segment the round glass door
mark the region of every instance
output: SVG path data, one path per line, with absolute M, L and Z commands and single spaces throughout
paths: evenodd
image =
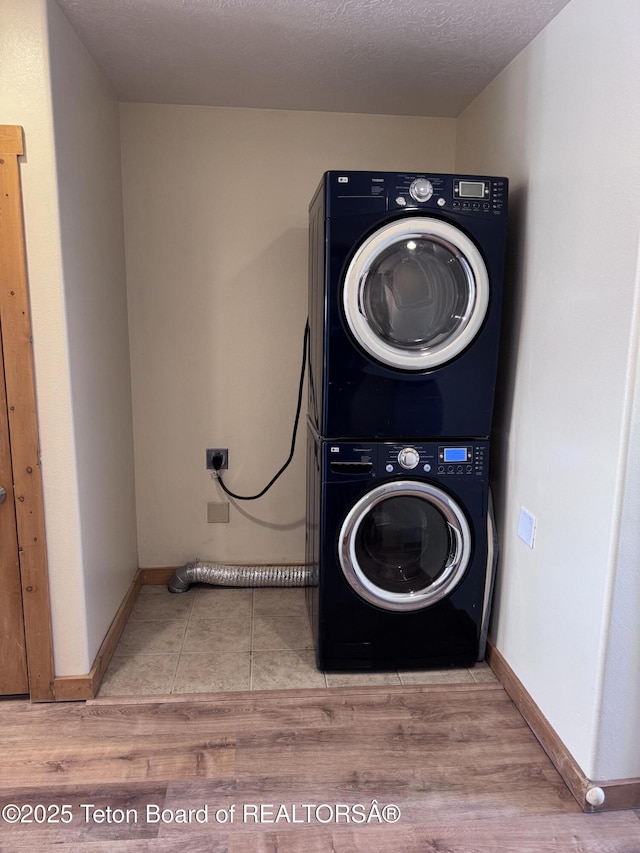
M 346 517 L 340 531 L 338 545 L 340 563 L 346 580 L 360 596 L 371 603 L 388 610 L 418 610 L 432 605 L 453 591 L 463 577 L 469 562 L 471 550 L 470 530 L 465 516 L 458 504 L 442 490 L 430 484 L 410 481 L 397 481 L 379 486 L 369 492 L 356 503 Z
M 386 225 L 372 234 L 358 249 L 347 269 L 343 291 L 343 305 L 348 325 L 357 342 L 377 361 L 404 370 L 427 370 L 450 361 L 471 343 L 483 323 L 489 303 L 489 280 L 484 262 L 474 243 L 450 223 L 427 218 L 409 218 Z

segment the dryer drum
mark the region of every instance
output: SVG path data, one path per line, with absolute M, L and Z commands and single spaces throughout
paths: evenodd
M 432 369 L 451 360 L 469 345 L 483 325 L 489 302 L 489 278 L 485 264 L 475 244 L 455 226 L 433 218 L 412 218 L 387 224 L 375 231 L 357 250 L 346 271 L 343 288 L 343 307 L 348 326 L 359 345 L 377 361 L 403 370 L 420 371 Z
M 432 484 L 418 481 L 404 480 L 384 484 L 369 491 L 354 504 L 342 524 L 338 539 L 338 557 L 345 579 L 361 598 L 385 610 L 400 611 L 415 611 L 429 607 L 449 595 L 464 577 L 471 556 L 471 535 L 469 525 L 461 508 L 447 493 Z

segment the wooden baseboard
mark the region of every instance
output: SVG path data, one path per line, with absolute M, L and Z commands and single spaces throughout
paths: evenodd
M 590 780 L 584 773 L 509 665 L 490 639 L 487 645 L 487 659 L 490 666 L 563 779 L 572 794 L 584 812 L 596 812 L 640 808 L 640 779 L 597 781 Z M 593 788 L 600 789 L 604 795 L 604 802 L 599 805 L 592 805 L 586 797 Z
M 87 675 L 67 676 L 58 676 L 54 678 L 54 701 L 80 701 L 94 698 L 97 692 L 137 597 L 141 586 L 149 581 L 143 579 L 145 575 L 144 571 L 138 570 L 114 618 L 93 664 L 91 671 Z
M 141 581 L 141 585 L 167 585 L 178 567 L 173 567 L 151 568 L 143 568 L 139 570 Z

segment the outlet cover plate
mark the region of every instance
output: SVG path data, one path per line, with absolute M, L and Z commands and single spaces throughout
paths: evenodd
M 218 454 L 222 455 L 223 459 L 222 465 L 221 465 L 219 470 L 224 470 L 228 469 L 228 463 L 229 457 L 227 448 L 208 448 L 206 451 L 206 470 L 215 470 L 213 464 L 213 458 Z
M 207 502 L 207 523 L 229 523 L 229 502 Z

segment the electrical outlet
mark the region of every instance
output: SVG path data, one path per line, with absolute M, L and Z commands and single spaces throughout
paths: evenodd
M 223 460 L 219 470 L 224 470 L 228 469 L 228 449 L 216 448 L 211 448 L 206 450 L 206 470 L 215 470 L 213 462 L 213 458 L 218 455 L 221 455 Z

